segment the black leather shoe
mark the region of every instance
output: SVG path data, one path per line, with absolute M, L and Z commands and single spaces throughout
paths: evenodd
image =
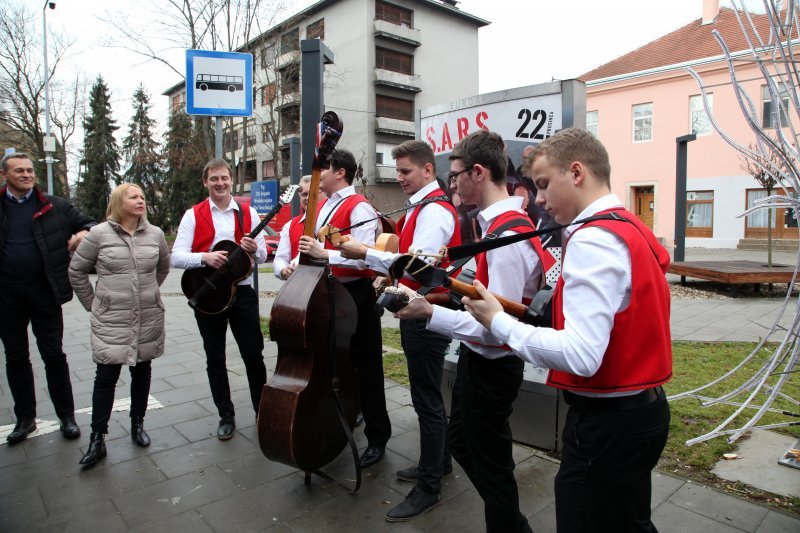
M 133 442 L 138 446 L 143 447 L 147 447 L 151 444 L 151 440 L 149 436 L 143 428 L 143 417 L 131 417 L 131 437 Z
M 364 421 L 363 414 L 360 410 L 357 415 L 355 423 L 355 427 L 360 427 L 363 423 Z
M 89 468 L 93 466 L 102 458 L 106 457 L 107 453 L 104 441 L 104 433 L 97 433 L 93 432 L 90 436 L 90 443 L 86 453 L 84 455 L 78 464 L 84 465 L 84 468 Z
M 220 420 L 217 432 L 217 435 L 220 440 L 228 440 L 232 438 L 236 427 L 235 424 L 235 420 L 233 416 L 225 416 Z
M 385 447 L 381 446 L 368 446 L 360 457 L 360 464 L 361 468 L 365 468 L 373 465 L 380 461 L 383 457 L 385 452 Z
M 414 466 L 408 468 L 397 471 L 396 475 L 400 480 L 405 481 L 412 482 L 416 482 L 418 478 L 418 466 Z M 452 464 L 445 466 L 442 478 L 443 479 L 452 477 L 453 473 L 453 469 Z
M 441 505 L 441 498 L 439 494 L 430 494 L 414 487 L 404 501 L 387 512 L 385 519 L 389 522 L 402 522 L 411 520 Z
M 77 438 L 81 435 L 81 431 L 76 422 L 74 415 L 70 415 L 62 418 L 61 417 L 60 430 L 62 433 L 64 438 L 69 439 L 73 439 Z
M 21 442 L 27 438 L 28 434 L 36 430 L 36 423 L 35 418 L 28 418 L 24 417 L 18 419 L 14 429 L 7 437 L 7 442 L 12 443 L 12 444 Z

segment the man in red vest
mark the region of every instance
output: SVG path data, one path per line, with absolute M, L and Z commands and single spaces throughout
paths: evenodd
M 446 446 L 447 416 L 440 388 L 442 379 L 444 358 L 451 340 L 450 336 L 426 330 L 424 320 L 400 320 L 402 345 L 407 360 L 412 402 L 418 417 L 420 429 L 420 456 L 418 465 L 398 471 L 397 476 L 402 480 L 415 482 L 415 486 L 403 502 L 388 511 L 385 518 L 391 522 L 410 520 L 440 505 L 441 478 L 452 473 L 452 462 Z M 409 204 L 415 204 L 426 199 L 441 198 L 435 202 L 412 208 L 398 221 L 399 254 L 372 249 L 352 239 L 340 245 L 342 256 L 352 259 L 364 259 L 372 269 L 386 273 L 397 257 L 410 251 L 437 255 L 443 245 L 456 246 L 460 244 L 460 233 L 456 211 L 437 182 L 434 154 L 430 146 L 422 140 L 408 140 L 391 150 L 396 166 L 398 182 L 409 199 Z M 421 286 L 411 279 L 403 279 L 400 283 L 416 290 Z
M 428 329 L 462 340 L 452 398 L 448 436 L 449 451 L 463 468 L 484 501 L 487 532 L 531 532 L 531 527 L 520 511 L 518 489 L 514 475 L 514 461 L 512 455 L 512 437 L 509 419 L 523 377 L 524 363 L 468 313 L 430 305 L 424 298 L 416 298 L 396 314 L 402 319 L 426 318 Z M 495 133 L 480 129 L 461 140 L 450 155 L 450 179 L 455 178 L 456 190 L 465 203 L 477 205 L 480 210 L 477 217 L 483 235 L 496 237 L 533 230 L 533 224 L 522 209 L 522 197 L 508 195 L 505 179 L 507 166 L 503 139 Z M 538 237 L 476 255 L 476 278 L 483 281 L 491 291 L 515 302 L 528 302 L 542 286 L 542 248 Z
M 374 274 L 363 261 L 347 260 L 326 240 L 324 249 L 315 238 L 302 236 L 300 240 L 299 251 L 314 258 L 328 261 L 333 275 L 343 284 L 355 301 L 358 313 L 356 331 L 351 340 L 350 349 L 351 362 L 358 370 L 360 401 L 364 422 L 364 434 L 367 438 L 367 447 L 360 457 L 360 467 L 368 467 L 380 461 L 384 456 L 386 444 L 391 436 L 391 425 L 386 406 L 382 358 L 381 321 L 375 309 L 376 295 L 372 285 Z M 373 245 L 380 228 L 376 213 L 364 196 L 357 194 L 352 184 L 357 170 L 354 156 L 348 150 L 338 149 L 332 153 L 329 166 L 320 173 L 320 190 L 327 195 L 327 199 L 319 203 L 316 221 L 316 232 L 324 225 L 346 228 L 362 222 L 366 223 L 343 233 L 369 245 Z
M 266 262 L 267 252 L 262 234 L 253 239 L 247 236 L 260 222 L 257 212 L 248 204 L 240 204 L 233 199 L 231 192 L 233 180 L 230 166 L 223 160 L 212 160 L 204 168 L 202 182 L 209 192 L 209 197 L 184 213 L 172 250 L 171 267 L 188 269 L 208 266 L 217 269 L 225 265 L 228 252 L 211 250 L 221 240 L 233 240 L 258 263 Z M 210 315 L 195 310 L 195 316 L 203 342 L 207 360 L 207 372 L 213 398 L 220 416 L 217 437 L 222 440 L 232 439 L 235 429 L 235 412 L 228 379 L 225 350 L 227 327 L 229 323 L 245 365 L 253 408 L 257 413 L 263 387 L 266 381 L 266 369 L 262 353 L 264 345 L 258 309 L 258 296 L 252 286 L 252 275 L 237 284 L 235 302 L 223 313 Z
M 303 235 L 304 227 L 305 215 L 308 203 L 311 176 L 306 175 L 302 177 L 299 183 L 300 187 L 299 197 L 300 199 L 300 214 L 286 222 L 281 231 L 279 244 L 273 262 L 273 268 L 275 276 L 279 279 L 286 280 L 296 268 L 299 248 L 298 249 L 300 237 Z
M 610 166 L 607 151 L 592 134 L 574 127 L 558 133 L 534 148 L 532 176 L 538 189 L 537 202 L 562 225 L 593 216 L 614 213 L 624 220 L 597 220 L 566 228 L 562 271 L 553 299 L 553 328 L 539 328 L 523 324 L 503 313 L 498 303 L 479 283 L 475 284 L 483 300 L 464 300 L 468 310 L 500 340 L 510 346 L 521 359 L 551 369 L 547 383 L 562 390 L 569 406 L 563 436 L 562 462 L 555 483 L 557 528 L 568 532 L 657 531 L 651 521 L 651 473 L 667 440 L 670 415 L 662 385 L 671 378 L 670 292 L 665 277 L 670 257 L 648 228 L 610 192 Z

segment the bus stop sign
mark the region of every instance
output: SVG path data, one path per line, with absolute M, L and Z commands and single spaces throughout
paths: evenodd
M 253 99 L 252 92 L 252 73 L 253 61 L 252 54 L 188 49 L 186 53 L 186 112 L 190 115 L 223 116 L 252 116 Z

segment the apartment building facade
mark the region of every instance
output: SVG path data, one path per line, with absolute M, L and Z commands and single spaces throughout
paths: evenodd
M 451 0 L 321 0 L 273 27 L 237 51 L 253 53 L 253 118 L 229 120 L 223 136 L 224 155 L 245 172 L 247 182 L 285 177 L 288 173 L 288 150 L 284 144 L 285 139 L 300 135 L 300 40 L 319 38 L 334 54 L 334 63 L 325 67 L 324 102 L 326 109 L 335 111 L 343 120 L 345 130 L 338 146 L 352 151 L 364 172 L 359 184 L 365 185 L 375 204 L 384 208 L 403 204 L 403 193 L 396 184 L 391 148 L 415 135 L 415 119 L 417 109 L 478 93 L 478 29 L 490 23 L 462 11 Z M 185 90 L 182 82 L 165 91 L 172 109 L 185 108 Z
M 754 143 L 755 137 L 744 118 L 732 86 L 729 70 L 712 30 L 718 31 L 738 60 L 735 68 L 741 86 L 758 111 L 758 123 L 768 132 L 774 132 L 777 119 L 766 82 L 755 63 L 747 60 L 750 48 L 733 10 L 719 7 L 719 0 L 705 0 L 703 17 L 581 76 L 587 86 L 587 127 L 607 146 L 611 158 L 613 191 L 669 246 L 674 242 L 676 191 L 676 138 L 692 133 L 698 137 L 688 144 L 686 247 L 734 248 L 745 238 L 766 239 L 768 216 L 772 217 L 773 238 L 798 239 L 797 223 L 791 212 L 783 210 L 770 213 L 763 211 L 744 217 L 738 216 L 768 192 L 746 170 L 744 161 L 711 126 L 697 81 L 685 69 L 690 67 L 697 71 L 707 89 L 709 111 L 728 136 L 743 146 Z M 769 25 L 765 15 L 750 14 L 762 37 L 769 35 Z

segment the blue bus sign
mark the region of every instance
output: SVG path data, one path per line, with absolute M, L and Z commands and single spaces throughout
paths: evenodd
M 252 116 L 252 71 L 253 61 L 252 54 L 199 50 L 186 50 L 186 110 L 188 115 L 222 116 Z
M 251 205 L 257 212 L 260 216 L 264 216 L 278 203 L 278 182 L 274 180 L 268 181 L 257 181 L 251 183 Z

